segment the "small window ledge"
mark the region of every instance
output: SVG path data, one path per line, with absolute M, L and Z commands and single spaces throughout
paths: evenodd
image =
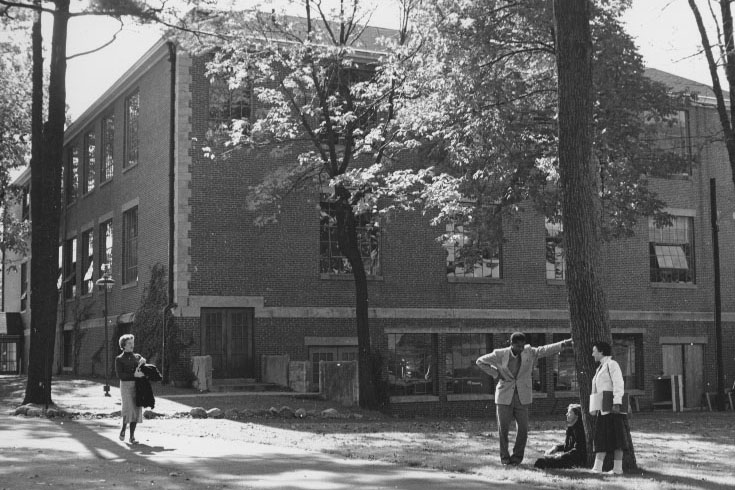
M 137 287 L 138 285 L 138 280 L 131 282 L 125 284 L 121 286 L 120 290 L 125 290 Z
M 91 195 L 94 194 L 94 190 L 95 190 L 94 188 L 86 192 L 82 195 L 82 199 L 85 199 Z
M 503 278 L 479 277 L 463 277 L 451 276 L 447 275 L 447 283 L 473 283 L 496 284 L 503 284 Z
M 340 274 L 324 273 L 320 273 L 320 279 L 324 280 L 347 281 L 354 281 L 354 275 L 350 273 L 351 274 Z M 371 275 L 366 276 L 367 281 L 383 281 L 383 276 L 381 275 L 377 276 Z
M 652 288 L 671 289 L 697 289 L 697 283 L 679 283 L 653 282 L 649 284 Z
M 546 281 L 547 285 L 560 286 L 564 286 L 566 283 L 564 279 L 546 279 Z
M 533 392 L 533 398 L 536 399 L 544 399 L 549 397 L 548 393 L 542 392 Z
M 439 402 L 439 397 L 432 395 L 409 395 L 405 396 L 391 396 L 389 400 L 390 403 L 408 403 Z
M 123 168 L 122 171 L 123 174 L 128 173 L 126 172 L 130 171 L 135 168 L 140 164 L 138 163 L 134 163 L 136 164 L 133 164 Z
M 111 177 L 106 180 L 101 182 L 100 181 L 99 187 L 102 188 L 102 187 L 107 185 L 111 183 L 113 179 L 112 177 Z
M 475 400 L 490 401 L 494 401 L 494 395 L 488 394 L 483 394 L 478 393 L 474 394 L 447 394 L 447 401 L 471 401 Z

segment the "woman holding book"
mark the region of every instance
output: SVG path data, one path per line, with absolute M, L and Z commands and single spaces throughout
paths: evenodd
M 627 448 L 627 436 L 624 423 L 625 414 L 621 410 L 624 393 L 624 380 L 620 366 L 611 356 L 612 350 L 610 344 L 603 342 L 597 342 L 593 344 L 592 355 L 599 365 L 592 381 L 592 397 L 598 394 L 599 399 L 604 400 L 602 394 L 607 391 L 612 393 L 612 407 L 607 407 L 603 402 L 600 410 L 593 410 L 591 415 L 596 415 L 593 446 L 595 454 L 595 461 L 592 472 L 601 472 L 606 453 L 614 452 L 614 467 L 611 473 L 616 474 L 623 474 L 622 463 L 623 453 Z

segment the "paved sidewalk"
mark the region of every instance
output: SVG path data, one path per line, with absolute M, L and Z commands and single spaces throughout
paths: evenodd
M 58 488 L 105 488 L 132 489 L 153 485 L 157 488 L 171 489 L 222 488 L 344 490 L 350 489 L 463 490 L 495 488 L 500 490 L 530 488 L 520 484 L 504 482 L 491 482 L 467 475 L 412 469 L 379 462 L 347 459 L 295 448 L 227 441 L 157 433 L 144 435 L 140 445 L 134 446 L 118 441 L 117 421 L 108 419 L 75 421 L 17 416 L 0 415 L 0 489 L 23 489 L 43 485 Z

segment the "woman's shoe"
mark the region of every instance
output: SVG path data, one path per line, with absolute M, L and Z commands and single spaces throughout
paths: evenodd
M 125 437 L 125 432 L 123 431 L 124 432 L 120 432 L 119 436 L 119 440 L 122 441 L 124 441 Z
M 137 445 L 138 443 L 139 442 L 135 439 L 131 437 L 129 441 L 131 445 Z

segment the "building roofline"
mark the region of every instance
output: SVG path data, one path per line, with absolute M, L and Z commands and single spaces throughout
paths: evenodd
M 147 68 L 158 60 L 164 55 L 168 55 L 168 49 L 167 45 L 169 41 L 166 37 L 162 37 L 122 75 L 78 117 L 66 128 L 64 136 L 64 143 L 65 145 L 76 136 L 95 118 L 102 112 L 108 108 L 111 102 L 111 98 L 115 97 L 117 93 L 122 92 Z

